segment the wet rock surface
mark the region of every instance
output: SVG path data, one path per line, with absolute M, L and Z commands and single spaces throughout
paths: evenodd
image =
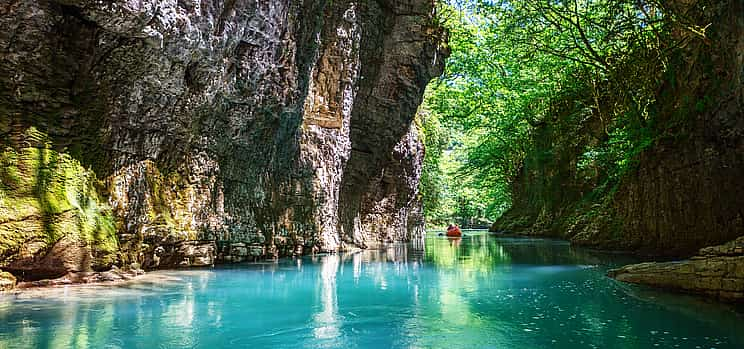
M 13 0 L 0 3 L 0 25 L 8 29 L 0 33 L 0 143 L 2 147 L 0 177 L 0 267 L 13 266 L 31 279 L 98 270 L 137 263 L 146 268 L 198 266 L 341 249 L 345 245 L 370 246 L 377 241 L 406 240 L 423 227 L 417 195 L 422 149 L 416 134 L 410 126 L 427 82 L 442 71 L 445 54 L 439 46 L 444 34 L 432 22 L 433 2 L 426 0 L 388 1 L 137 1 L 35 1 Z M 60 240 L 80 248 L 58 254 Z
M 671 262 L 658 263 L 654 262 L 631 265 L 609 271 L 608 275 L 620 281 L 646 285 L 666 289 L 709 296 L 725 301 L 738 302 L 744 302 L 744 236 L 722 245 L 700 249 L 698 254 L 687 260 Z
M 124 270 L 115 267 L 110 270 L 99 272 L 71 272 L 59 278 L 52 278 L 33 281 L 26 281 L 18 283 L 16 289 L 21 290 L 36 288 L 41 288 L 70 285 L 75 284 L 101 284 L 131 280 L 146 273 L 140 269 L 128 269 Z
M 16 279 L 13 275 L 13 274 L 6 272 L 0 270 L 0 292 L 12 290 L 16 285 L 17 280 Z

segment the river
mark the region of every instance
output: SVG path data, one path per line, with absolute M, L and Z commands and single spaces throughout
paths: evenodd
M 598 254 L 574 248 L 562 240 L 495 238 L 484 232 L 469 232 L 461 241 L 432 235 L 419 243 L 394 245 L 385 250 L 318 256 L 199 270 L 153 272 L 135 282 L 112 286 L 75 286 L 0 296 L 0 348 L 448 348 L 744 348 L 744 318 L 732 308 L 686 296 L 668 294 L 616 282 L 604 276 L 607 269 L 633 260 L 618 256 Z

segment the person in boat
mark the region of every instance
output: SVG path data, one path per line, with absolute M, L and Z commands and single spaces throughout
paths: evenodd
M 446 235 L 449 237 L 461 237 L 462 235 L 462 233 L 460 229 L 457 225 L 451 224 L 450 224 L 447 229 Z

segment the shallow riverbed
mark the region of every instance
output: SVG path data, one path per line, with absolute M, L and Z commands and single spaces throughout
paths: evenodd
M 670 295 L 616 282 L 604 276 L 606 269 L 628 261 L 616 256 L 599 255 L 570 247 L 567 243 L 553 240 L 496 238 L 481 232 L 470 232 L 460 241 L 430 235 L 423 243 L 395 246 L 386 250 L 282 260 L 277 263 L 261 263 L 201 270 L 152 272 L 136 282 L 106 287 L 70 287 L 27 292 L 13 296 L 0 296 L 0 348 L 356 348 L 744 348 L 744 319 L 730 308 L 684 296 Z

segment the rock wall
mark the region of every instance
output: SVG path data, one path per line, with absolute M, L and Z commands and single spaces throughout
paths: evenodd
M 609 271 L 608 275 L 620 281 L 632 283 L 643 284 L 675 291 L 706 295 L 723 301 L 738 302 L 744 301 L 744 237 L 725 244 L 701 249 L 698 254 L 688 260 L 672 262 L 657 263 L 651 262 L 631 265 Z
M 543 130 L 547 144 L 528 156 L 526 165 L 515 184 L 515 206 L 492 229 L 532 234 L 556 236 L 571 239 L 573 243 L 602 249 L 621 250 L 651 255 L 690 256 L 702 247 L 721 244 L 744 234 L 744 123 L 744 26 L 742 1 L 697 2 L 691 5 L 680 1 L 666 4 L 678 12 L 686 14 L 693 23 L 709 24 L 704 37 L 685 31 L 675 34 L 689 37 L 675 55 L 664 81 L 658 90 L 655 108 L 656 136 L 654 142 L 636 158 L 637 164 L 621 176 L 614 188 L 598 188 L 605 175 L 601 173 L 582 173 L 577 166 L 577 159 L 587 145 L 603 141 L 592 118 L 576 130 Z M 546 156 L 556 161 L 544 161 Z
M 535 126 L 532 136 L 532 150 L 527 153 L 517 176 L 511 184 L 512 200 L 512 207 L 501 216 L 489 230 L 527 235 L 559 237 L 567 239 L 571 237 L 566 217 L 572 216 L 575 212 L 588 209 L 582 203 L 583 199 L 597 187 L 601 175 L 593 169 L 582 170 L 577 165 L 585 148 L 599 144 L 606 139 L 605 124 L 600 117 L 588 111 L 576 112 L 573 107 L 575 100 L 557 101 L 552 117 Z
M 617 193 L 609 204 L 605 216 L 599 216 L 601 229 L 578 229 L 573 242 L 594 247 L 622 249 L 651 254 L 664 254 L 676 256 L 690 256 L 702 247 L 718 245 L 744 235 L 744 111 L 744 3 L 734 0 L 695 4 L 693 8 L 684 2 L 676 2 L 677 10 L 689 13 L 697 23 L 710 23 L 704 40 L 694 36 L 674 60 L 673 76 L 666 80 L 658 93 L 659 132 L 663 135 L 653 146 L 638 157 L 638 169 L 622 178 Z M 679 35 L 695 36 L 689 33 Z
M 105 269 L 115 265 L 140 265 L 146 268 L 204 265 L 373 245 L 377 242 L 407 239 L 422 226 L 417 190 L 422 150 L 415 131 L 409 128 L 427 82 L 442 71 L 445 55 L 439 47 L 444 33 L 433 24 L 433 1 L 244 0 L 174 1 L 10 0 L 0 4 L 0 76 L 0 141 L 3 148 L 0 193 L 0 267 L 26 279 L 53 277 L 69 272 Z

